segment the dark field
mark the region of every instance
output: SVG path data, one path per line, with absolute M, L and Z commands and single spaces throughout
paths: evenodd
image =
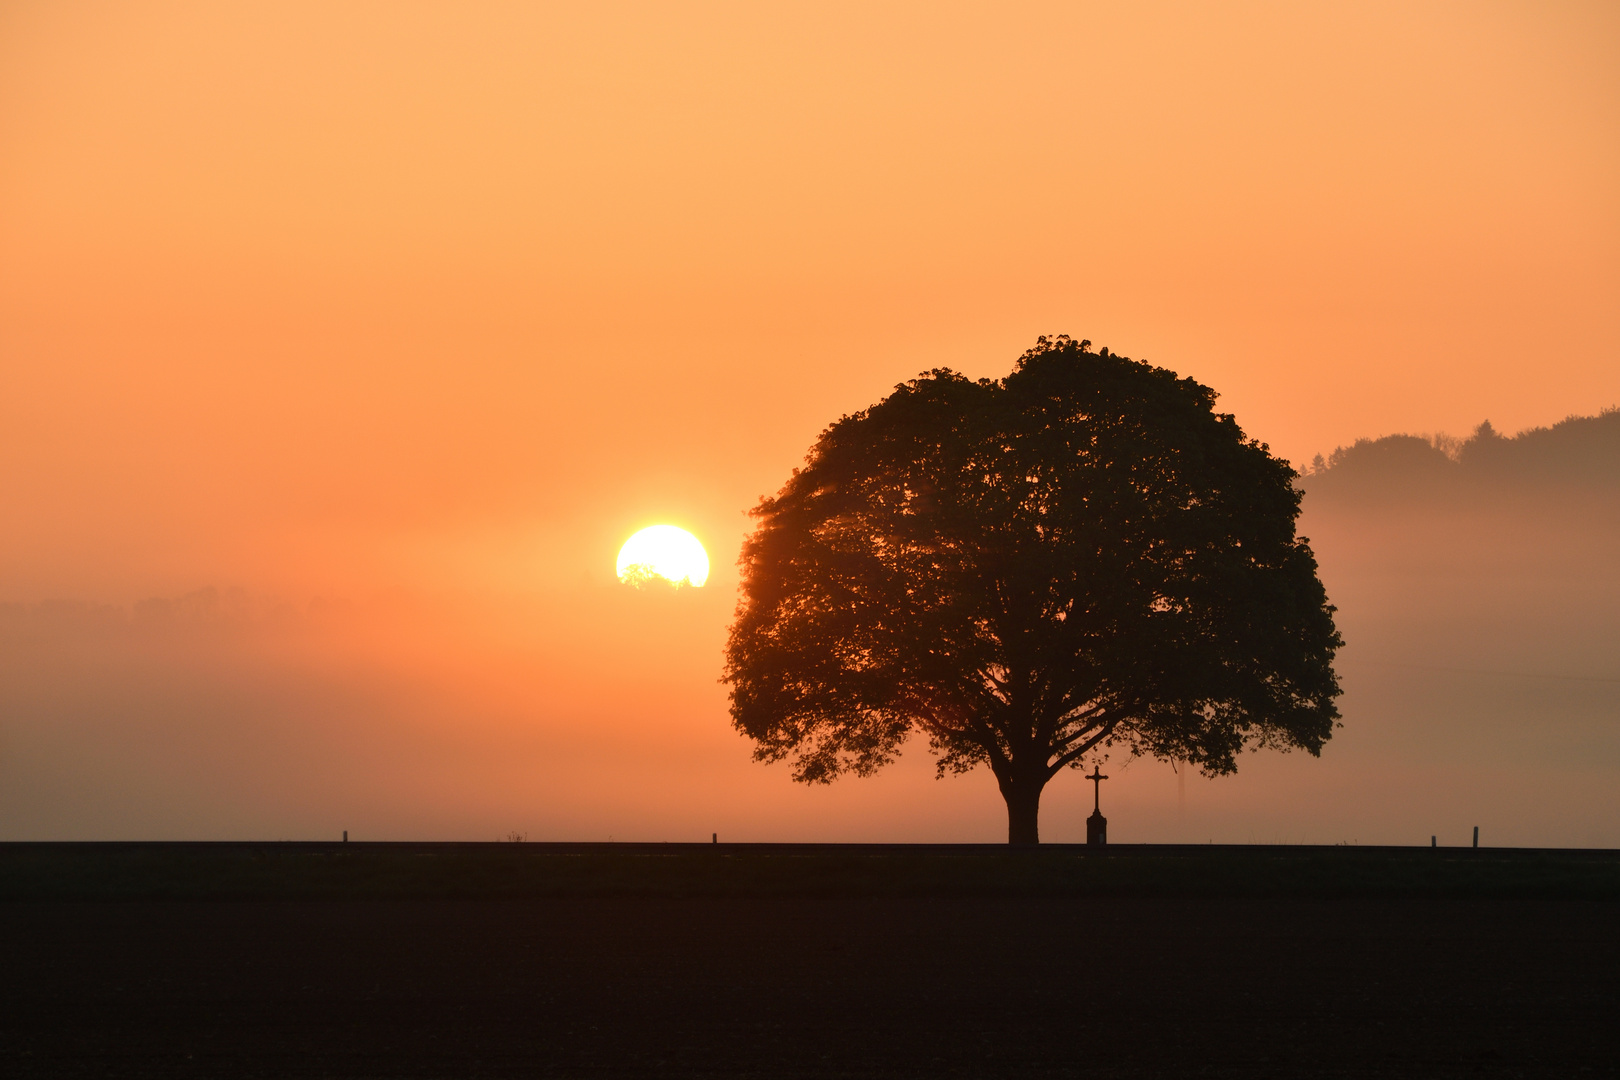
M 1147 848 L 1072 849 L 536 845 L 0 845 L 0 1076 L 41 1076 L 960 1076 L 1593 1077 L 1620 1076 L 1620 855 L 1604 852 L 1514 852 L 1443 849 Z

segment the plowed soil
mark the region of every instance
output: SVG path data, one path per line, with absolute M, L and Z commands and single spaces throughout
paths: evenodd
M 1345 1077 L 1620 1076 L 1620 903 L 1608 899 L 1427 896 L 1117 895 L 625 895 L 450 898 L 11 900 L 0 904 L 0 1074 L 9 1077 Z

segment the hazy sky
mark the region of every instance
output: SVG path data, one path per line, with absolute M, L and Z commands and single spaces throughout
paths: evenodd
M 84 611 L 13 617 L 0 642 L 0 835 L 471 835 L 519 829 L 554 838 L 775 837 L 997 839 L 1006 826 L 988 776 L 933 784 L 920 749 L 893 777 L 810 792 L 747 759 L 715 682 L 748 506 L 782 483 L 824 424 L 936 365 L 1001 376 L 1038 334 L 1070 333 L 1210 383 L 1248 431 L 1297 463 L 1363 435 L 1470 430 L 1485 417 L 1507 432 L 1620 403 L 1620 10 L 1611 4 L 644 5 L 306 4 L 8 4 L 0 20 L 0 602 L 110 604 L 125 611 L 120 630 Z M 1293 759 L 1227 785 L 1247 810 L 1216 822 L 1224 839 L 1350 839 L 1361 811 L 1348 793 L 1316 819 L 1300 816 L 1315 775 Z M 710 549 L 710 586 L 674 598 L 627 594 L 612 579 L 622 539 L 655 520 L 691 528 Z M 244 596 L 223 614 L 134 619 L 131 604 L 211 588 Z M 1619 844 L 1576 798 L 1532 838 Z M 1349 581 L 1368 548 L 1326 538 L 1324 579 Z M 1047 836 L 1066 836 L 1051 806 L 1079 806 L 1083 786 L 1063 779 L 1048 802 Z M 1379 818 L 1386 839 L 1435 828 Z M 1341 602 L 1347 624 L 1386 624 Z

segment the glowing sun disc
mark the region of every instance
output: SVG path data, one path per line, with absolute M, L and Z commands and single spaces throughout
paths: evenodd
M 638 587 L 660 580 L 678 587 L 682 585 L 704 586 L 709 573 L 709 561 L 703 546 L 691 533 L 672 525 L 654 525 L 637 532 L 625 542 L 617 557 L 617 572 L 620 582 Z

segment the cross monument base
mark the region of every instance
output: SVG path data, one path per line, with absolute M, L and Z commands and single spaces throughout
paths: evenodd
M 1087 818 L 1087 845 L 1107 845 L 1106 835 L 1107 819 L 1097 810 Z

